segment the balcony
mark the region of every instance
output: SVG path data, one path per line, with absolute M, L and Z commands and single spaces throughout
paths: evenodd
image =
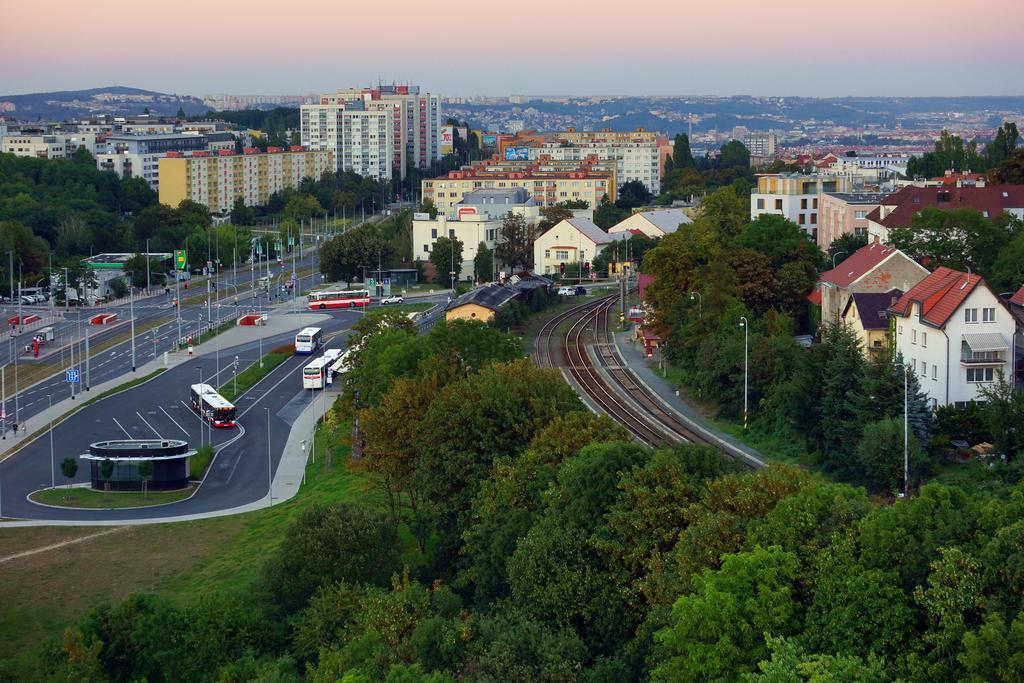
M 1005 354 L 1010 347 L 999 332 L 990 332 L 988 333 L 972 333 L 963 335 L 961 345 L 961 356 L 960 361 L 962 365 L 978 366 L 987 365 L 1002 365 L 1007 362 Z

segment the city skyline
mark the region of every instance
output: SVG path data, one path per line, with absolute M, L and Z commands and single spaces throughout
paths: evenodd
M 496 7 L 479 7 L 468 17 L 456 17 L 407 0 L 397 0 L 382 21 L 375 6 L 340 6 L 321 0 L 302 4 L 294 28 L 278 16 L 281 5 L 264 0 L 249 2 L 243 14 L 232 3 L 183 0 L 172 14 L 158 9 L 96 15 L 95 7 L 59 0 L 44 6 L 21 3 L 9 9 L 0 35 L 19 68 L 0 72 L 0 94 L 15 94 L 79 89 L 118 84 L 171 93 L 276 95 L 327 92 L 338 88 L 391 81 L 418 83 L 431 92 L 457 96 L 521 94 L 594 95 L 773 95 L 828 97 L 851 95 L 906 96 L 945 95 L 1012 95 L 1024 93 L 1024 78 L 1017 67 L 1024 58 L 1024 48 L 1013 34 L 1024 19 L 1024 6 L 1012 0 L 982 0 L 972 6 L 970 21 L 946 2 L 863 0 L 856 9 L 820 8 L 808 13 L 806 3 L 784 0 L 772 4 L 770 15 L 746 2 L 688 7 L 652 0 L 630 4 L 627 16 L 621 4 L 598 0 L 582 12 L 578 7 L 524 0 L 515 13 Z M 22 29 L 51 22 L 60 17 L 41 42 L 37 31 Z M 79 31 L 100 21 L 99 30 Z

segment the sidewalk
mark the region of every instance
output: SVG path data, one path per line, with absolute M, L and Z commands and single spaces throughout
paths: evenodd
M 75 399 L 66 397 L 32 417 L 21 422 L 17 436 L 8 432 L 6 440 L 0 440 L 0 461 L 33 439 L 33 431 L 47 428 L 51 419 L 55 423 L 93 397 L 120 386 L 136 378 L 140 378 L 163 368 L 170 369 L 190 360 L 186 347 L 176 352 L 167 352 L 166 357 L 162 354 L 138 366 L 135 374 L 129 371 L 103 383 L 93 385 L 89 392 L 78 392 Z M 285 315 L 283 310 L 270 311 L 267 324 L 260 326 L 238 326 L 198 345 L 193 348 L 193 357 L 215 352 L 259 339 L 277 335 L 319 322 L 329 317 L 319 313 L 309 313 Z M 271 350 L 265 347 L 264 352 Z
M 747 464 L 756 468 L 762 467 L 768 464 L 762 454 L 731 436 L 708 425 L 700 413 L 679 397 L 674 386 L 648 366 L 648 361 L 639 345 L 632 342 L 632 331 L 613 333 L 614 344 L 624 363 L 634 374 L 643 386 L 664 405 L 710 442 L 731 456 L 742 460 Z
M 315 424 L 333 405 L 332 396 L 337 396 L 337 392 L 328 391 L 326 395 L 305 407 L 293 424 L 273 478 L 271 488 L 273 505 L 282 503 L 296 496 L 303 482 L 308 454 L 307 446 Z M 0 522 L 0 528 L 43 526 L 120 526 L 182 522 L 234 515 L 269 508 L 270 502 L 265 495 L 259 499 L 243 505 L 225 509 L 199 513 L 167 517 L 130 520 L 91 521 L 57 520 L 25 520 Z

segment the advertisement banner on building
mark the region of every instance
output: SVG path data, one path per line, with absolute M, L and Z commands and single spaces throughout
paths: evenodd
M 508 161 L 516 161 L 529 160 L 529 147 L 506 147 L 505 152 L 504 159 Z
M 482 147 L 492 149 L 497 146 L 497 134 L 484 134 L 482 137 Z
M 454 144 L 455 126 L 442 126 L 439 131 L 439 136 L 438 140 L 440 152 L 442 155 L 451 154 L 454 150 Z

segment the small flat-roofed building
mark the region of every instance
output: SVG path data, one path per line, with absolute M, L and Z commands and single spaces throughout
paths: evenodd
M 89 447 L 89 452 L 78 457 L 89 462 L 90 468 L 91 488 L 99 490 L 130 491 L 143 490 L 143 479 L 139 472 L 139 464 L 148 460 L 154 465 L 147 486 L 148 490 L 177 490 L 187 487 L 189 482 L 189 458 L 196 453 L 185 441 L 169 439 L 150 440 L 112 440 L 93 443 Z M 113 462 L 113 470 L 109 479 L 102 476 L 101 463 L 106 460 Z

